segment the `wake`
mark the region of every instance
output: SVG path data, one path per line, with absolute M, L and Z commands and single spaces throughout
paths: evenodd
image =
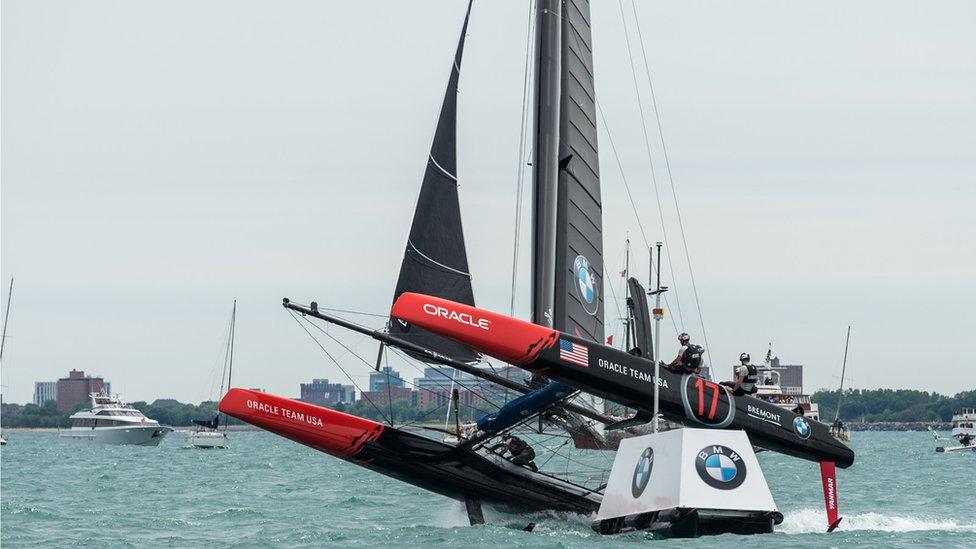
M 845 515 L 837 531 L 867 531 L 904 532 L 934 530 L 964 532 L 976 532 L 976 523 L 963 524 L 951 519 L 935 519 L 919 517 L 885 515 L 877 513 L 865 513 L 863 514 Z M 789 534 L 812 533 L 824 533 L 826 528 L 823 509 L 802 509 L 785 513 L 784 523 L 775 528 L 777 532 Z

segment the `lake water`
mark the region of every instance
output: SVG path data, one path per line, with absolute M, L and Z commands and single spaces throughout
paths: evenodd
M 730 535 L 689 540 L 659 541 L 638 533 L 603 538 L 591 530 L 589 517 L 545 515 L 521 516 L 485 511 L 490 524 L 470 528 L 461 504 L 371 472 L 265 432 L 231 432 L 229 450 L 184 450 L 184 434 L 173 433 L 157 448 L 61 444 L 56 433 L 12 432 L 0 460 L 0 543 L 5 547 L 258 546 L 477 547 L 504 544 L 536 547 L 657 546 L 718 547 L 748 543 L 754 547 L 820 547 L 831 546 L 896 547 L 976 547 L 976 453 L 936 454 L 932 437 L 925 433 L 854 433 L 855 466 L 837 472 L 841 514 L 846 517 L 836 533 L 826 534 L 818 465 L 767 452 L 758 455 L 771 489 L 785 520 L 776 533 L 748 538 Z M 539 523 L 534 533 L 519 530 L 528 521 Z

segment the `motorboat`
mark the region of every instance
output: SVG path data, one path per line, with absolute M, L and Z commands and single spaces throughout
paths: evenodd
M 59 435 L 60 439 L 65 441 L 127 445 L 158 446 L 165 436 L 173 429 L 145 416 L 141 411 L 123 402 L 119 398 L 92 392 L 90 396 L 92 408 L 78 412 L 70 416 L 72 423 L 70 429 L 61 431 Z
M 976 408 L 965 408 L 955 413 L 952 418 L 952 430 L 949 436 L 958 441 L 960 446 L 940 446 L 936 448 L 936 452 L 944 453 L 967 450 L 976 451 L 976 422 Z

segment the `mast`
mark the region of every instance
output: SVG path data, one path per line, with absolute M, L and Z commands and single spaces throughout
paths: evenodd
M 628 352 L 631 348 L 631 333 L 632 319 L 633 315 L 630 307 L 627 307 L 627 315 L 625 319 L 625 345 L 624 350 Z M 626 238 L 625 265 L 625 279 L 629 281 L 630 238 Z M 629 283 L 626 288 L 626 303 L 631 303 L 630 286 Z
M 538 0 L 536 11 L 536 107 L 534 145 L 535 156 L 533 164 L 533 221 L 532 272 L 532 322 L 546 327 L 554 327 L 554 310 L 556 266 L 556 229 L 559 158 L 559 143 L 562 45 L 561 0 Z
M 849 324 L 847 331 L 844 354 L 840 387 L 840 391 L 835 417 L 835 425 L 839 418 L 843 396 L 843 392 L 844 380 L 846 372 L 846 365 L 848 353 L 851 328 Z
M 234 345 L 236 333 L 236 298 L 233 303 L 232 311 L 231 326 L 229 342 L 229 354 L 228 365 L 227 386 L 230 390 L 231 384 L 233 363 Z
M 662 242 L 657 242 L 657 265 L 656 288 L 652 293 L 655 295 L 655 306 L 653 311 L 653 315 L 655 322 L 655 333 L 653 350 L 654 376 L 654 384 L 653 395 L 654 393 L 652 432 L 657 433 L 659 428 L 660 402 L 660 390 L 658 381 L 660 378 L 660 361 L 661 355 L 660 324 L 664 314 L 663 308 L 661 308 L 661 298 L 663 293 L 667 288 L 661 286 L 661 254 Z
M 3 325 L 2 332 L 2 336 L 0 336 L 0 360 L 2 360 L 3 350 L 5 346 L 6 335 L 12 297 L 12 288 L 14 279 L 12 276 L 11 279 L 8 291 L 8 296 L 6 305 Z

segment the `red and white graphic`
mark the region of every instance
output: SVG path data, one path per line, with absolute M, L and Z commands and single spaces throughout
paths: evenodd
M 588 351 L 587 346 L 563 339 L 559 339 L 560 357 L 564 361 L 584 367 L 588 367 Z

